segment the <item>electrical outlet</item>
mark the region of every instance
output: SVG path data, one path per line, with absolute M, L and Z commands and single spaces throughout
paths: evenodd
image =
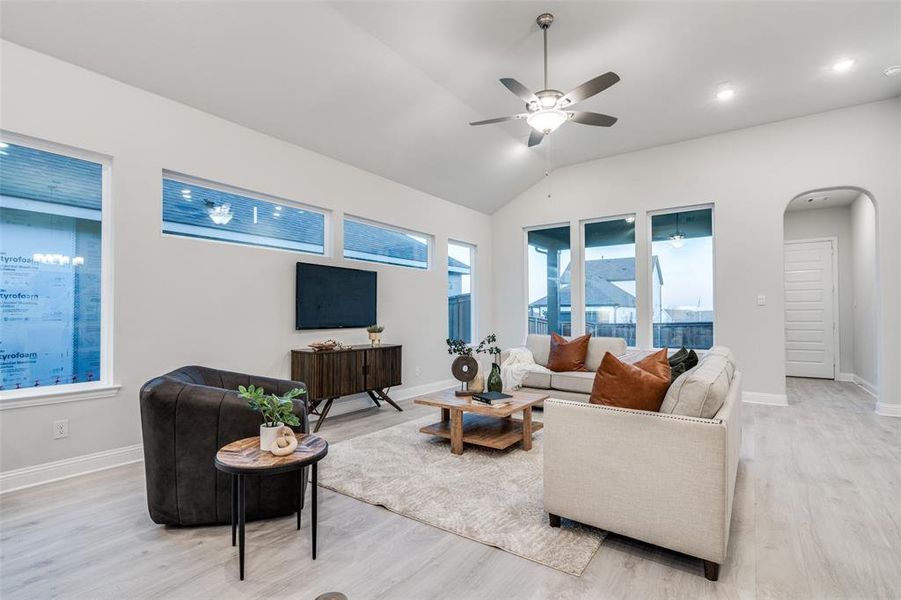
M 415 377 L 420 377 L 422 373 L 422 369 L 421 366 L 416 366 L 414 370 L 415 373 Z
M 59 439 L 68 437 L 69 433 L 69 423 L 68 419 L 61 419 L 53 422 L 53 439 Z

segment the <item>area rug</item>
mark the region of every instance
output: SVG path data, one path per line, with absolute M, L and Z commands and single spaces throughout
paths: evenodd
M 319 482 L 321 486 L 447 531 L 503 550 L 578 577 L 589 563 L 606 535 L 603 531 L 566 522 L 562 528 L 551 528 L 543 508 L 542 465 L 542 431 L 535 433 L 532 450 L 526 453 L 517 446 L 501 451 L 467 445 L 462 455 L 451 455 L 449 441 L 419 433 L 419 428 L 434 422 L 436 418 L 423 418 L 331 445 L 327 457 L 320 465 Z

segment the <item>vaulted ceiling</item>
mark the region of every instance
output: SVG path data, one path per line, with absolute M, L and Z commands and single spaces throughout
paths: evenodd
M 901 77 L 883 77 L 883 68 L 901 62 L 901 3 L 897 2 L 418 2 L 2 2 L 2 37 L 488 214 L 540 179 L 547 169 L 715 133 L 901 95 Z M 498 77 L 515 77 L 533 90 L 541 87 L 541 36 L 534 17 L 548 9 L 557 17 L 549 33 L 551 87 L 566 91 L 598 74 L 613 69 L 623 81 L 579 107 L 620 117 L 612 129 L 566 124 L 539 147 L 527 148 L 528 127 L 523 121 L 475 128 L 468 121 L 522 112 L 522 103 L 498 83 Z M 726 81 L 738 92 L 730 102 L 715 101 L 715 91 Z M 846 56 L 856 61 L 850 72 L 834 73 L 830 66 Z

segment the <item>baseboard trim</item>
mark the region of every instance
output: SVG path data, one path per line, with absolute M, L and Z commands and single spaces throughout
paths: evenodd
M 877 398 L 877 387 L 872 383 L 856 375 L 853 375 L 853 382 L 871 395 Z
M 846 373 L 842 372 L 844 373 L 839 373 L 835 380 L 835 381 L 856 383 L 855 378 L 856 376 L 852 373 Z
M 0 495 L 10 492 L 103 470 L 143 460 L 143 444 L 137 444 L 132 446 L 128 446 L 41 464 L 0 473 Z
M 0 495 L 10 492 L 91 473 L 143 460 L 143 444 L 128 446 L 41 464 L 0 473 Z M 453 378 L 405 388 L 400 388 L 392 395 L 395 400 L 406 400 L 417 396 L 447 389 L 460 384 Z M 372 402 L 367 395 L 350 397 L 335 403 L 328 417 L 371 407 Z
M 785 394 L 778 394 L 755 392 L 742 392 L 742 402 L 753 404 L 760 404 L 774 406 L 788 406 L 787 397 Z
M 889 404 L 881 402 L 877 402 L 875 410 L 876 413 L 881 416 L 892 417 L 901 417 L 901 405 L 897 404 Z
M 446 379 L 416 386 L 397 388 L 397 391 L 390 394 L 393 400 L 405 400 L 426 394 L 443 390 L 460 385 L 456 379 Z M 330 410 L 328 417 L 346 414 L 373 407 L 373 402 L 365 393 L 338 399 Z

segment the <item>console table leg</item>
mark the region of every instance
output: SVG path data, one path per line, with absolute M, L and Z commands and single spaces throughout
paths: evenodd
M 311 503 L 311 521 L 312 543 L 312 559 L 315 560 L 317 552 L 317 522 L 318 518 L 317 514 L 318 494 L 318 463 L 314 462 L 312 465 L 312 480 Z
M 375 390 L 375 393 L 383 400 L 389 404 L 397 410 L 402 412 L 404 410 L 382 390 Z
M 451 450 L 454 455 L 461 455 L 463 452 L 463 433 L 462 429 L 463 419 L 463 414 L 462 410 L 456 410 L 452 409 L 450 412 L 450 420 Z
M 380 402 L 375 394 L 372 390 L 368 390 L 367 393 L 376 406 L 380 408 L 381 406 Z
M 318 432 L 325 420 L 332 405 L 334 398 L 329 398 L 326 403 L 317 421 L 316 425 L 314 429 L 314 433 Z

